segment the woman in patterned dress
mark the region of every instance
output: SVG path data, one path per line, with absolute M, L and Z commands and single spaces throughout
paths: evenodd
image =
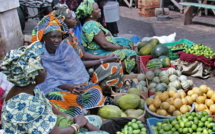
M 9 72 L 8 76 L 8 80 L 14 84 L 14 85 L 9 92 L 6 97 L 4 103 L 2 111 L 2 126 L 4 130 L 4 133 L 9 134 L 21 133 L 30 134 L 74 134 L 78 132 L 78 131 L 83 134 L 91 133 L 92 134 L 107 134 L 106 132 L 100 131 L 98 127 L 101 126 L 102 120 L 97 116 L 89 116 L 85 117 L 80 115 L 75 117 L 71 117 L 71 116 L 61 112 L 54 108 L 49 101 L 43 94 L 38 87 L 35 87 L 44 81 L 46 76 L 45 70 L 41 64 L 40 56 L 44 51 L 41 42 L 36 42 L 26 47 L 22 47 L 16 50 L 12 50 L 8 52 L 3 62 L 2 61 L 2 66 Z
M 106 95 L 110 95 L 110 86 L 112 87 L 121 88 L 122 85 L 124 81 L 123 77 L 123 69 L 121 63 L 116 63 L 120 60 L 119 59 L 116 55 L 112 54 L 107 56 L 104 56 L 94 55 L 86 52 L 80 44 L 77 38 L 72 31 L 72 29 L 76 24 L 75 18 L 74 17 L 66 5 L 58 4 L 57 4 L 54 9 L 55 9 L 53 12 L 43 18 L 37 25 L 32 32 L 32 41 L 34 41 L 38 40 L 42 41 L 43 34 L 45 28 L 50 22 L 58 24 L 64 32 L 63 37 L 64 41 L 63 42 L 68 44 L 73 47 L 73 48 L 82 60 L 87 70 L 91 70 L 93 68 L 94 71 L 91 75 L 90 82 L 94 83 L 98 83 L 106 93 L 103 94 Z
M 76 14 L 77 18 L 81 21 L 83 25 L 82 30 L 82 43 L 86 52 L 97 55 L 103 56 L 111 54 L 115 54 L 119 56 L 120 60 L 124 62 L 123 63 L 124 72 L 129 73 L 131 73 L 135 67 L 135 62 L 136 52 L 130 49 L 133 44 L 134 44 L 131 40 L 124 38 L 117 38 L 113 37 L 109 30 L 108 30 L 101 25 L 97 20 L 101 17 L 101 11 L 99 8 L 97 3 L 93 0 L 84 0 L 79 6 L 77 9 Z

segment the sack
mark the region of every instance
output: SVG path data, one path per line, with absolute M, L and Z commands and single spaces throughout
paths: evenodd
M 126 80 L 125 80 L 123 85 L 121 89 L 120 88 L 120 93 L 127 93 L 127 91 L 131 88 L 136 88 L 136 83 L 132 80 L 134 79 L 128 79 Z
M 172 63 L 177 66 L 177 67 L 182 73 L 183 74 L 190 76 L 201 78 L 208 78 L 213 74 L 213 70 L 212 67 L 204 65 L 203 63 L 199 61 L 194 61 L 196 62 L 190 63 L 179 59 L 174 62 L 176 63 Z

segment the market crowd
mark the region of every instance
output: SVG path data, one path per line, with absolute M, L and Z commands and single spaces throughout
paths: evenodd
M 121 37 L 116 38 L 118 30 L 115 21 L 111 24 L 104 24 L 104 18 L 102 8 L 107 1 L 82 0 L 84 1 L 68 2 L 60 1 L 54 7 L 52 12 L 42 18 L 40 22 L 36 25 L 32 31 L 32 42 L 27 46 L 23 46 L 18 49 L 9 51 L 1 64 L 1 71 L 6 72 L 7 80 L 13 84 L 10 90 L 5 97 L 2 109 L 2 127 L 5 133 L 15 133 L 62 134 L 81 133 L 104 134 L 108 132 L 99 130 L 102 124 L 101 118 L 95 115 L 98 108 L 104 106 L 105 98 L 113 92 L 118 90 L 123 86 L 124 80 L 124 74 L 128 74 L 136 71 L 136 52 L 131 49 L 134 42 L 128 39 Z

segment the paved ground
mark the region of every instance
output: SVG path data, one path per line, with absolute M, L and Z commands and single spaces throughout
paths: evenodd
M 152 17 L 144 18 L 139 16 L 138 13 L 138 9 L 136 8 L 128 8 L 124 6 L 120 6 L 120 19 L 118 22 L 119 31 L 119 36 L 126 37 L 131 37 L 135 35 L 140 37 L 141 38 L 146 37 L 168 35 L 172 33 L 176 32 L 176 40 L 178 40 L 184 38 L 196 43 L 201 43 L 208 46 L 212 47 L 215 50 L 215 16 L 199 17 L 195 17 L 193 21 L 198 22 L 204 23 L 205 21 L 211 25 L 194 24 L 190 25 L 183 25 L 183 14 L 176 12 L 171 11 L 169 16 L 173 19 L 166 21 L 158 21 L 157 22 L 156 17 Z M 205 84 L 213 88 L 215 88 L 215 81 L 214 77 L 204 80 L 200 79 L 192 78 L 194 82 L 195 85 L 198 86 L 202 84 Z M 34 20 L 31 19 L 26 22 L 26 27 L 24 31 L 24 34 L 26 34 L 30 35 L 32 29 L 38 21 Z

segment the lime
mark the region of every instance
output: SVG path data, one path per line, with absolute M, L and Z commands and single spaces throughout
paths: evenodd
M 180 133 L 176 131 L 174 132 L 172 133 L 174 134 L 178 134 Z
M 134 123 L 136 122 L 136 119 L 132 119 L 131 122 Z
M 160 134 L 166 132 L 162 129 L 160 129 L 159 132 Z
M 198 124 L 199 121 L 198 118 L 194 118 L 193 124 L 194 122 L 194 124 Z
M 141 122 L 141 124 L 138 124 L 138 125 L 140 129 L 144 128 L 144 126 Z
M 190 121 L 194 120 L 194 117 L 193 116 L 189 116 L 188 119 Z
M 207 120 L 210 122 L 213 122 L 214 121 L 210 116 Z
M 209 123 L 205 126 L 208 128 L 213 128 L 214 124 L 215 123 Z
M 208 119 L 206 117 L 202 117 L 201 120 L 203 122 L 204 122 Z
M 192 124 L 192 127 L 190 127 L 194 130 L 196 130 L 197 129 L 197 125 L 196 124 Z
M 184 128 L 185 125 L 184 122 L 180 122 L 180 127 L 183 128 Z
M 172 127 L 171 131 L 174 131 L 172 132 L 176 131 L 176 128 Z
M 179 122 L 181 120 L 181 116 L 177 116 L 176 118 Z
M 185 125 L 185 127 L 189 128 L 189 126 L 190 128 L 192 124 L 191 123 L 191 122 L 186 122 Z
M 156 125 L 157 126 L 161 126 L 163 124 L 161 122 L 157 122 Z
M 202 132 L 202 128 L 197 128 L 197 132 Z
M 197 113 L 193 112 L 190 114 L 194 117 L 197 115 L 195 114 Z
M 139 127 L 137 123 L 134 123 L 131 125 L 132 129 L 138 129 Z
M 188 128 L 183 128 L 183 133 L 186 134 L 189 132 Z
M 166 131 L 172 130 L 171 129 L 172 127 L 173 126 L 169 124 L 163 127 L 165 128 L 162 128 Z
M 179 124 L 175 124 L 174 127 L 177 131 L 180 127 Z
M 178 122 L 175 120 L 174 120 L 170 123 L 173 125 L 177 124 Z
M 143 123 L 140 121 L 136 121 L 136 123 L 141 124 Z
M 192 128 L 188 128 L 189 132 L 189 133 L 193 133 L 193 129 Z
M 198 123 L 198 127 L 203 127 L 204 125 L 204 123 L 200 122 Z
M 183 128 L 179 128 L 178 131 L 179 133 L 183 133 Z
M 208 129 L 208 133 L 211 134 L 213 131 L 210 129 Z
M 146 133 L 146 128 L 142 128 L 141 131 L 145 131 Z

